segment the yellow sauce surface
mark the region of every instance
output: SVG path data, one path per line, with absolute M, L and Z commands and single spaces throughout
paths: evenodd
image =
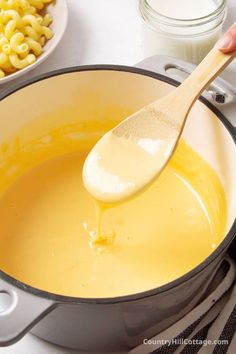
M 205 259 L 224 238 L 226 219 L 226 206 L 223 189 L 217 176 L 210 166 L 196 153 L 182 141 L 180 143 L 171 161 L 157 180 L 146 190 L 134 199 L 103 209 L 101 217 L 100 234 L 96 236 L 97 228 L 97 210 L 94 201 L 85 189 L 82 180 L 83 163 L 94 141 L 87 139 L 87 143 L 80 144 L 74 139 L 65 141 L 58 131 L 22 147 L 16 143 L 11 153 L 7 152 L 10 148 L 2 145 L 0 171 L 0 231 L 0 269 L 19 280 L 36 288 L 63 295 L 94 298 L 121 296 L 140 292 L 155 288 L 179 277 L 192 269 Z M 92 243 L 93 238 L 101 242 Z M 142 173 L 141 165 L 138 173 Z

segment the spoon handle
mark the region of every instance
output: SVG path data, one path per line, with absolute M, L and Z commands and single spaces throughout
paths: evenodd
M 168 106 L 168 110 L 171 115 L 175 117 L 176 123 L 182 125 L 187 117 L 190 110 L 195 102 L 201 94 L 209 85 L 230 63 L 236 56 L 236 51 L 226 54 L 214 47 L 203 60 L 190 75 L 178 88 L 158 102 L 158 110 L 162 109 L 166 111 L 165 107 Z M 236 23 L 231 27 L 230 31 L 236 27 Z
M 227 67 L 236 56 L 236 52 L 230 53 L 231 54 L 226 54 L 222 52 L 217 48 L 213 48 L 204 59 L 200 64 L 184 82 L 178 87 L 177 91 L 186 97 L 186 100 L 193 102 L 192 104 L 196 101 L 201 94 L 218 75 Z

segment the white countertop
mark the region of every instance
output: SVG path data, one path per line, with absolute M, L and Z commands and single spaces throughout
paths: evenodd
M 142 52 L 140 36 L 140 22 L 137 11 L 138 0 L 68 0 L 69 8 L 69 24 L 65 35 L 62 42 L 48 60 L 39 67 L 29 73 L 26 77 L 31 77 L 48 71 L 64 67 L 88 64 L 97 64 L 99 63 L 132 65 L 144 59 Z M 0 354 L 79 354 L 78 351 L 73 351 L 55 346 L 45 342 L 29 334 L 18 343 L 10 347 L 0 348 Z M 222 76 L 236 86 L 236 60 L 226 71 Z M 230 11 L 226 23 L 227 27 L 235 21 L 236 5 L 235 0 L 229 0 L 229 5 Z M 25 76 L 18 81 L 26 80 Z M 7 85 L 5 87 L 15 84 L 15 82 Z

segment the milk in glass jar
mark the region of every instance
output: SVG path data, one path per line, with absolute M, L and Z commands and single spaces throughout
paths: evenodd
M 172 56 L 197 64 L 202 60 L 214 45 L 220 36 L 227 11 L 227 0 L 139 0 L 139 7 L 140 13 L 143 20 L 143 32 L 142 45 L 145 57 L 157 54 Z

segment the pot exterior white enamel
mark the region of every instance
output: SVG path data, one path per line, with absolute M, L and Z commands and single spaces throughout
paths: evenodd
M 228 207 L 227 235 L 224 240 L 211 256 L 193 270 L 179 279 L 164 286 L 144 293 L 119 298 L 103 299 L 84 299 L 64 297 L 34 289 L 0 272 L 0 303 L 2 293 L 8 294 L 13 301 L 7 310 L 0 312 L 0 346 L 8 345 L 19 339 L 30 330 L 36 335 L 49 341 L 63 346 L 96 353 L 126 350 L 141 343 L 144 338 L 149 338 L 175 322 L 190 310 L 207 294 L 209 284 L 215 276 L 235 235 L 236 199 L 236 158 L 235 133 L 233 127 L 217 109 L 206 101 L 202 102 L 198 101 L 194 106 L 183 134 L 186 141 L 210 163 L 218 174 L 224 186 Z M 43 119 L 38 130 L 21 138 L 27 142 L 49 132 L 51 128 L 79 121 L 81 125 L 81 139 L 92 132 L 87 131 L 84 122 L 97 122 L 101 132 L 104 128 L 104 119 L 109 122 L 110 128 L 131 113 L 171 91 L 176 83 L 165 76 L 140 69 L 117 66 L 91 66 L 67 69 L 49 74 L 4 95 L 1 100 L 0 133 L 0 144 L 7 141 L 20 129 L 32 121 Z

